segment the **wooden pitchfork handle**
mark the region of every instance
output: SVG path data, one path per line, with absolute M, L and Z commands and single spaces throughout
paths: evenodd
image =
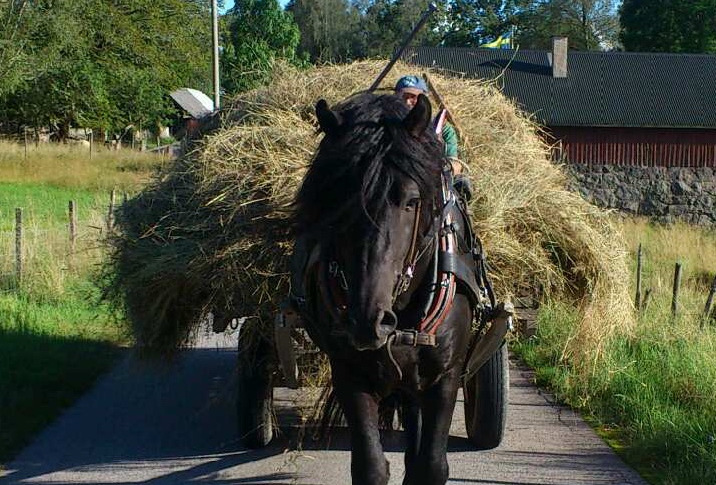
M 457 133 L 459 138 L 464 142 L 463 133 L 459 126 L 459 125 L 452 115 L 450 110 L 446 104 L 443 98 L 437 90 L 434 85 L 431 81 L 427 73 L 423 73 L 423 78 L 426 82 L 427 85 L 430 92 L 435 98 L 438 102 L 439 106 L 438 109 L 445 109 L 448 121 L 452 124 L 455 129 Z
M 418 32 L 421 29 L 433 12 L 437 11 L 437 6 L 435 2 L 431 2 L 428 6 L 427 10 L 424 12 L 418 22 L 408 36 L 394 54 L 392 58 L 387 65 L 375 80 L 368 90 L 370 92 L 376 91 L 382 81 L 389 72 L 400 57 L 405 49 L 409 44 Z

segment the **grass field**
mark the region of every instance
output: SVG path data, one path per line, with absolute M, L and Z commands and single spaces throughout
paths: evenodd
M 18 144 L 0 141 L 0 181 L 13 183 L 50 185 L 54 187 L 77 188 L 94 191 L 108 191 L 115 189 L 121 192 L 135 190 L 146 181 L 148 175 L 168 161 L 162 155 L 128 150 L 111 151 L 102 147 L 90 157 L 89 149 L 81 146 L 42 143 L 37 147 L 30 145 L 26 157 L 24 147 Z
M 26 162 L 21 147 L 0 142 L 0 270 L 0 465 L 13 457 L 32 437 L 89 388 L 96 379 L 112 365 L 131 340 L 124 324 L 112 309 L 101 303 L 97 280 L 104 254 L 100 241 L 106 230 L 110 190 L 131 191 L 136 191 L 162 161 L 161 157 L 126 152 L 100 152 L 89 161 L 88 154 L 71 147 L 51 145 L 30 153 Z M 15 275 L 15 210 L 18 206 L 23 209 L 24 244 L 24 271 L 21 281 Z M 78 229 L 74 252 L 70 243 L 68 224 L 68 207 L 70 199 L 76 202 Z
M 570 328 L 576 325 L 578 316 L 570 303 L 550 302 L 539 312 L 537 337 L 517 343 L 515 348 L 528 364 L 536 368 L 539 382 L 550 387 L 566 402 L 584 411 L 592 421 L 621 452 L 625 459 L 655 484 L 677 484 L 716 483 L 716 320 L 705 322 L 702 315 L 710 283 L 716 273 L 716 232 L 684 225 L 660 226 L 641 221 L 625 221 L 621 223 L 627 240 L 634 254 L 640 241 L 644 249 L 644 289 L 651 289 L 651 295 L 634 331 L 618 336 L 608 345 L 604 357 L 593 374 L 585 377 L 576 374 L 562 356 Z M 671 299 L 674 265 L 677 260 L 683 264 L 684 272 L 680 301 L 680 314 L 674 319 L 671 315 Z

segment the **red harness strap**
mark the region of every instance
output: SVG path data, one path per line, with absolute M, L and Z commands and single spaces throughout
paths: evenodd
M 445 320 L 453 304 L 457 287 L 455 277 L 452 273 L 440 272 L 438 276 L 438 293 L 425 317 L 418 325 L 418 332 L 435 335 L 439 327 Z M 452 217 L 449 213 L 445 220 L 440 238 L 440 250 L 447 253 L 453 253 L 456 249 L 456 238 L 454 232 L 450 229 L 452 225 Z

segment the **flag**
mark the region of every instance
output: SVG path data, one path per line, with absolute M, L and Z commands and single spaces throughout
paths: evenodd
M 511 48 L 511 37 L 510 33 L 505 35 L 500 35 L 497 39 L 492 42 L 483 44 L 478 47 L 485 48 L 493 48 L 500 49 L 504 48 L 507 49 Z

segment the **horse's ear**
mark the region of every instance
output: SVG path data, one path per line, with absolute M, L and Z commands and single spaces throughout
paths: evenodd
M 319 125 L 322 131 L 328 135 L 335 135 L 341 125 L 342 121 L 339 115 L 330 109 L 327 103 L 323 98 L 316 103 L 316 113 Z
M 403 124 L 407 131 L 415 137 L 419 137 L 427 128 L 430 123 L 432 115 L 432 110 L 431 105 L 427 97 L 423 94 L 419 94 L 416 103 L 404 120 Z

